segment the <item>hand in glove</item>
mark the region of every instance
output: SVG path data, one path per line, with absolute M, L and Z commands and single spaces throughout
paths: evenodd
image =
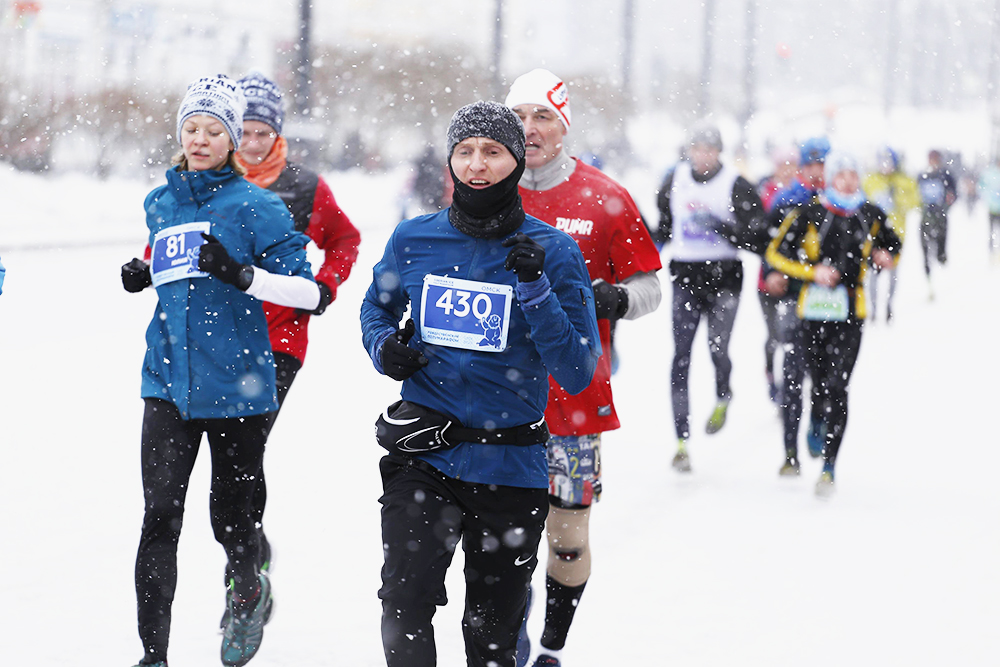
M 121 274 L 123 286 L 126 291 L 132 293 L 137 293 L 152 285 L 149 264 L 138 258 L 133 258 L 132 260 L 121 267 Z
M 300 309 L 296 309 L 296 313 L 300 315 L 309 314 L 316 316 L 322 315 L 335 298 L 335 292 L 326 284 L 317 280 L 316 284 L 320 292 L 320 301 L 316 308 L 312 310 Z
M 593 282 L 593 288 L 595 299 L 595 309 L 597 318 L 615 321 L 624 316 L 628 308 L 628 291 L 617 285 L 610 284 L 602 279 L 598 279 Z
M 504 268 L 509 271 L 514 271 L 519 281 L 524 283 L 536 281 L 542 276 L 544 267 L 545 251 L 541 245 L 523 233 L 519 233 L 502 241 L 502 246 L 511 248 L 505 261 Z
M 233 259 L 219 240 L 212 235 L 203 232 L 202 237 L 207 241 L 199 248 L 198 269 L 208 273 L 242 291 L 247 291 L 253 279 L 253 267 L 243 265 Z
M 415 328 L 413 320 L 409 319 L 403 328 L 390 335 L 383 344 L 381 352 L 381 361 L 383 372 L 394 380 L 403 381 L 410 377 L 429 363 L 428 359 L 418 350 L 408 347 L 407 342 L 414 336 Z

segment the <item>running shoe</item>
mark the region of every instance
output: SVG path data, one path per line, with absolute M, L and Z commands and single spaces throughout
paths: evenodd
M 686 473 L 691 471 L 691 467 L 687 450 L 686 449 L 686 443 L 684 439 L 680 439 L 677 452 L 673 458 L 672 463 L 672 467 L 679 472 Z
M 828 498 L 833 494 L 835 489 L 834 482 L 834 477 L 832 471 L 824 470 L 816 484 L 815 489 L 816 495 L 822 498 Z
M 722 429 L 725 424 L 729 400 L 720 400 L 716 405 L 710 417 L 706 426 L 706 433 L 711 434 L 716 433 Z
M 786 459 L 779 471 L 779 475 L 783 477 L 791 477 L 800 475 L 800 464 L 796 457 L 786 457 Z
M 250 661 L 258 651 L 262 640 L 264 626 L 266 622 L 265 617 L 270 606 L 271 594 L 271 586 L 266 573 L 259 573 L 260 588 L 258 598 L 254 607 L 248 611 L 236 611 L 234 599 L 230 595 L 227 602 L 230 608 L 230 619 L 224 630 L 220 654 L 222 663 L 228 667 L 241 667 Z
M 559 659 L 550 655 L 544 654 L 540 654 L 531 667 L 561 667 L 561 663 Z
M 261 532 L 260 539 L 260 550 L 262 563 L 259 570 L 264 573 L 270 573 L 273 562 L 273 556 L 270 545 L 265 536 Z M 232 594 L 229 586 L 228 567 L 227 568 L 227 602 L 225 611 L 220 621 L 219 628 L 224 629 L 229 622 L 231 606 L 230 599 Z M 268 600 L 267 607 L 265 614 L 265 624 L 269 623 L 273 609 L 273 598 Z

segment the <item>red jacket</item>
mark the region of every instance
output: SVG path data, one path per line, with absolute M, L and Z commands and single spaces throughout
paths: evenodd
M 304 168 L 291 164 L 286 167 L 276 181 L 268 187 L 283 199 L 295 218 L 296 229 L 304 232 L 325 254 L 324 262 L 314 278 L 330 288 L 335 299 L 339 284 L 347 279 L 357 258 L 360 234 L 337 203 L 331 190 L 323 178 Z M 297 314 L 296 309 L 264 302 L 264 306 L 273 351 L 288 354 L 304 362 L 308 343 L 308 330 L 309 314 Z M 307 205 L 311 198 L 312 206 Z
M 623 187 L 595 168 L 576 159 L 576 167 L 569 179 L 549 190 L 539 191 L 519 188 L 523 207 L 526 212 L 571 235 L 578 242 L 588 267 L 591 280 L 601 278 L 610 284 L 620 282 L 639 272 L 651 272 L 661 269 L 660 258 L 635 203 Z M 600 318 L 598 322 L 603 351 L 591 384 L 580 394 L 572 395 L 561 388 L 551 377 L 548 404 L 545 415 L 551 433 L 558 435 L 587 435 L 617 429 L 620 425 L 614 406 L 611 385 L 610 320 Z

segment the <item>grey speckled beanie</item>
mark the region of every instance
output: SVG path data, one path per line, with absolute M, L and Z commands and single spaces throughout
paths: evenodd
M 519 162 L 525 156 L 525 136 L 524 129 L 519 117 L 509 108 L 502 104 L 490 101 L 479 101 L 460 108 L 454 115 L 450 123 L 447 134 L 449 160 L 457 143 L 471 137 L 486 137 L 504 145 Z

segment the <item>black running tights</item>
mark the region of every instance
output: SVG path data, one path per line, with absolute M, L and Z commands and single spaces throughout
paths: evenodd
M 848 415 L 848 386 L 859 352 L 862 336 L 863 322 L 854 319 L 844 322 L 800 321 L 794 329 L 794 340 L 788 352 L 790 359 L 795 359 L 811 377 L 813 385 L 812 400 L 819 403 L 812 406 L 812 415 L 821 417 L 827 428 L 824 459 L 831 464 L 835 464 L 846 426 Z M 793 383 L 784 394 L 783 416 L 786 453 L 796 452 L 802 405 L 801 374 L 796 385 L 794 376 L 787 378 Z
M 186 493 L 203 434 L 207 433 L 212 463 L 210 514 L 215 537 L 225 549 L 238 596 L 247 600 L 256 594 L 258 541 L 250 511 L 250 500 L 261 465 L 271 414 L 256 415 L 243 418 L 183 420 L 174 404 L 165 400 L 146 398 L 142 429 L 141 458 L 145 511 L 135 570 L 139 632 L 148 660 L 166 660 L 172 605 L 177 579 L 177 546 L 182 524 Z
M 537 551 L 548 510 L 547 490 L 470 483 L 450 478 L 421 461 L 388 454 L 380 462 L 384 491 L 381 498 L 384 559 L 379 597 L 383 600 L 382 635 L 387 667 L 434 667 L 437 658 L 432 621 L 437 605 L 446 605 L 445 576 L 459 541 L 465 554 L 465 611 L 462 624 L 469 667 L 514 667 L 518 633 L 525 615 L 529 583 L 537 562 Z

